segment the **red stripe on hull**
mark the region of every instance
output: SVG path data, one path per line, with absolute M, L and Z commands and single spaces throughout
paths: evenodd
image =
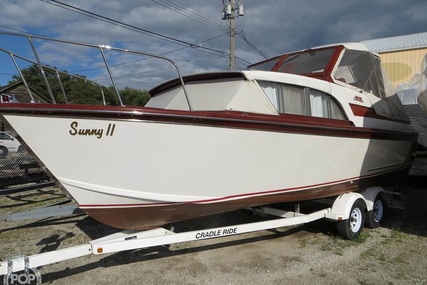
M 398 121 L 402 123 L 409 123 L 406 121 L 394 120 L 390 118 L 379 115 L 378 115 L 372 107 L 366 107 L 353 104 L 350 104 L 351 109 L 354 115 L 356 116 L 363 117 L 367 117 L 371 118 L 384 120 L 391 121 Z
M 348 181 L 337 184 L 325 186 L 315 187 L 298 191 L 290 191 L 278 194 L 274 194 L 210 203 L 178 203 L 148 206 L 140 206 L 103 208 L 95 207 L 81 209 L 89 215 L 100 222 L 113 227 L 125 229 L 142 230 L 158 227 L 181 221 L 189 220 L 220 213 L 251 207 L 269 204 L 288 202 L 294 202 L 311 200 L 334 196 L 349 192 L 361 190 L 369 186 L 395 181 L 399 178 L 407 175 L 409 168 L 405 168 L 398 171 L 387 173 L 379 176 L 371 177 L 353 181 Z
M 416 141 L 418 133 L 377 130 L 368 128 L 354 127 L 350 121 L 288 114 L 273 115 L 255 114 L 233 111 L 191 111 L 169 110 L 141 107 L 126 107 L 89 105 L 37 104 L 9 103 L 11 104 L 0 104 L 0 113 L 9 114 L 56 117 L 61 118 L 81 118 L 117 120 L 131 120 L 135 123 L 140 122 L 150 122 L 208 126 L 277 132 L 329 136 L 372 139 L 395 140 Z M 362 108 L 364 113 L 368 108 L 362 107 L 350 104 L 352 108 Z M 377 115 L 376 118 L 388 119 Z

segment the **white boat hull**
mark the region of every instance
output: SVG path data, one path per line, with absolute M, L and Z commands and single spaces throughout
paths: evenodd
M 174 208 L 178 205 L 207 205 L 211 208 L 217 205 L 216 212 L 258 204 L 296 200 L 304 200 L 328 196 L 352 190 L 360 181 L 407 170 L 410 165 L 408 157 L 414 142 L 391 139 L 375 139 L 289 132 L 284 132 L 192 124 L 169 123 L 146 120 L 129 120 L 58 118 L 43 116 L 29 117 L 11 114 L 4 117 L 43 163 L 80 205 L 82 209 L 89 212 L 93 210 L 111 214 L 108 210 L 160 207 Z M 152 224 L 121 225 L 102 220 L 102 222 L 118 227 L 141 228 L 156 226 Z M 275 199 L 284 195 L 289 198 Z

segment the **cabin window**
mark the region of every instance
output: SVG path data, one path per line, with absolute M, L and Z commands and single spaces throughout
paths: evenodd
M 328 94 L 311 88 L 297 86 L 273 82 L 263 81 L 258 81 L 259 85 L 271 102 L 280 113 L 300 115 L 345 120 L 346 118 L 338 102 Z
M 324 93 L 316 90 L 313 90 L 309 89 L 309 96 L 310 100 L 309 101 L 310 105 L 311 115 L 317 117 L 323 117 L 328 118 L 330 115 L 329 101 L 329 97 Z
M 330 95 L 320 91 L 308 88 L 305 88 L 309 94 L 310 112 L 311 116 L 318 117 L 337 119 L 345 120 L 346 119 L 343 112 L 337 103 Z
M 307 110 L 305 102 L 304 89 L 297 86 L 288 85 L 280 84 L 281 93 L 278 94 L 279 100 L 279 112 L 282 113 L 301 115 L 307 114 Z
M 347 119 L 339 104 L 334 100 L 331 97 L 330 102 L 331 112 L 330 114 L 332 119 L 336 119 L 345 120 Z

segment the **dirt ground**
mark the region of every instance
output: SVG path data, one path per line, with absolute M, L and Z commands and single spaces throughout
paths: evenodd
M 375 229 L 365 229 L 356 241 L 348 241 L 339 237 L 334 223 L 322 220 L 305 225 L 215 239 L 176 244 L 96 256 L 90 255 L 40 267 L 42 284 L 313 284 L 427 284 L 427 155 L 418 157 L 409 178 L 400 185 L 401 195 L 395 199 L 401 207 L 388 209 L 382 227 Z M 36 254 L 77 245 L 119 231 L 96 222 L 85 214 L 69 217 L 59 217 L 40 220 L 12 221 L 0 221 L 0 259 L 4 261 L 13 256 Z M 53 187 L 0 197 L 0 216 L 66 200 L 65 196 Z M 240 211 L 216 216 L 193 223 L 182 223 L 175 225 L 176 232 L 204 227 L 213 227 L 262 219 L 249 216 Z

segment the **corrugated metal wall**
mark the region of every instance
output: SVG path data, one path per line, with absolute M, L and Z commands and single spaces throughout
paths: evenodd
M 416 73 L 421 73 L 421 64 L 424 57 L 427 53 L 427 48 L 420 49 L 416 49 L 391 52 L 379 53 L 383 64 L 391 80 L 395 87 L 400 84 L 411 80 Z

